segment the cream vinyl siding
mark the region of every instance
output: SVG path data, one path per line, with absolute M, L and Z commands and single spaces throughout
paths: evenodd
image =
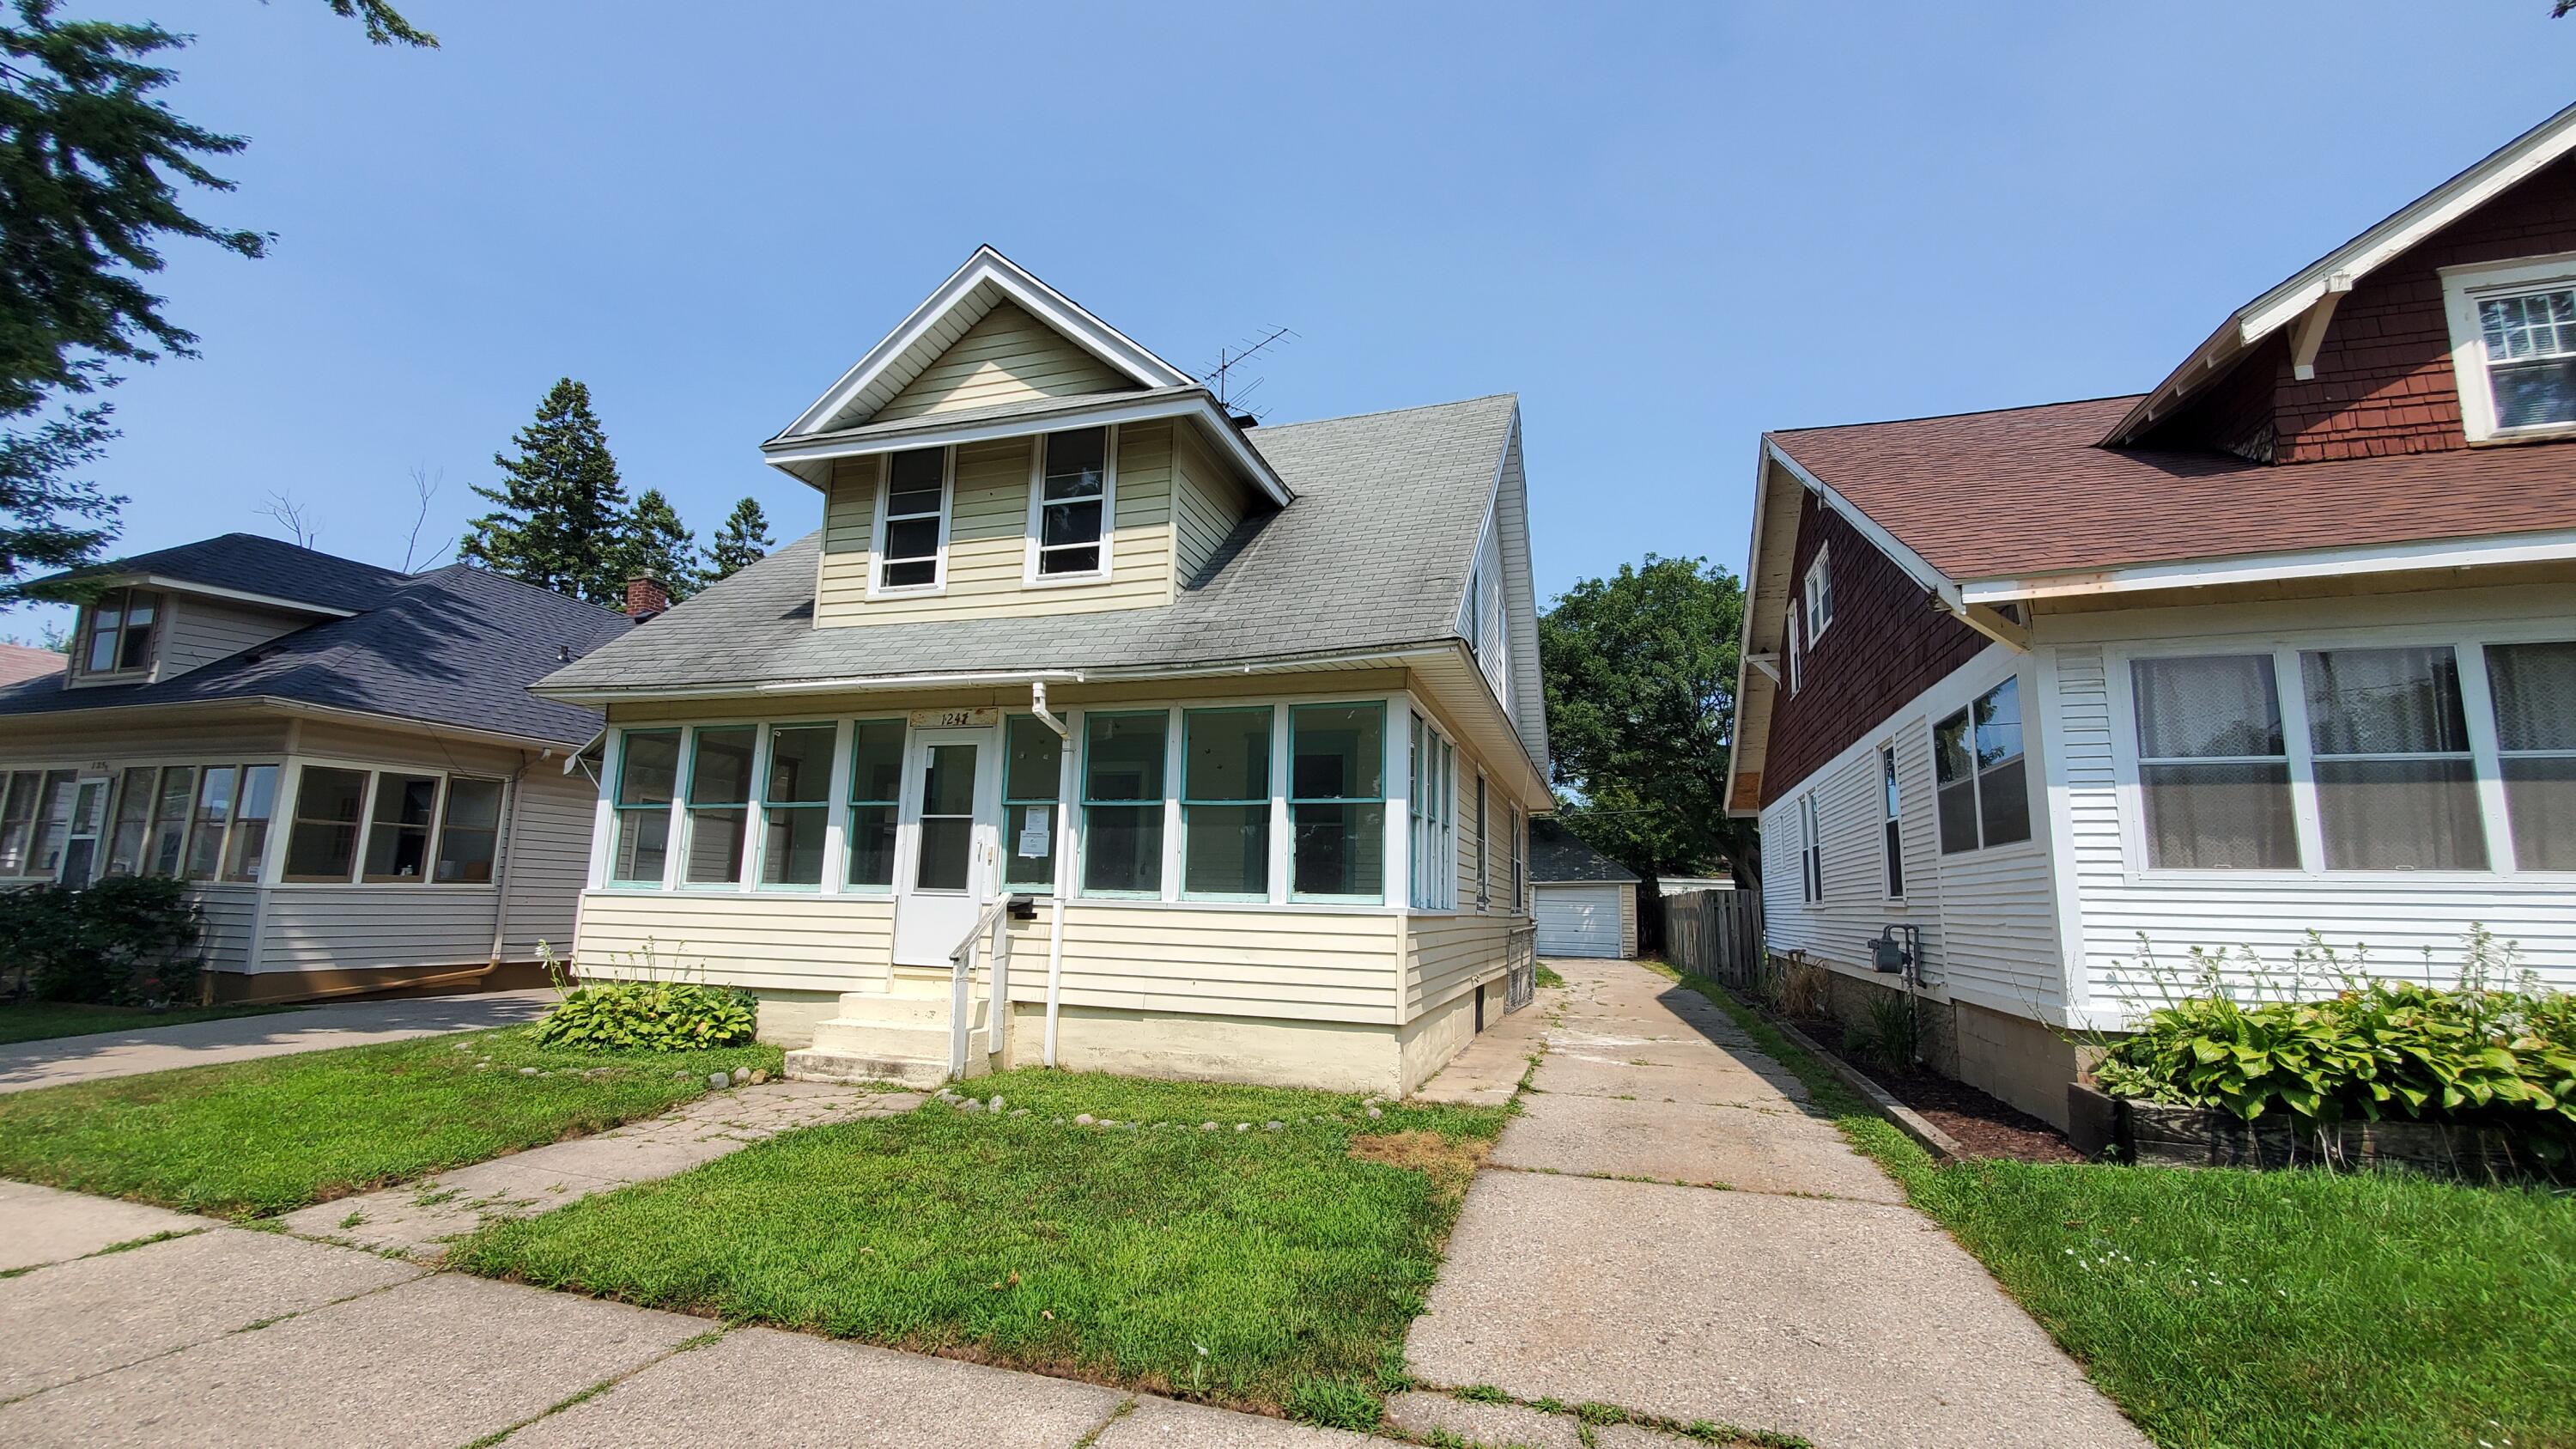
M 1400 917 L 1389 911 L 1268 910 L 1076 902 L 1067 907 L 1062 1001 L 1068 1006 L 1377 1024 L 1396 1023 Z M 1044 1001 L 1047 962 L 1046 909 L 1036 921 L 1015 925 L 1011 980 L 1014 1001 Z
M 160 638 L 157 678 L 169 679 L 321 621 L 311 616 L 240 606 L 190 595 L 171 595 L 168 602 L 169 616 Z
M 1191 584 L 1209 564 L 1233 529 L 1248 515 L 1254 505 L 1251 493 L 1213 457 L 1192 429 L 1177 429 L 1173 471 L 1176 578 L 1182 587 Z
M 1473 989 L 1477 982 L 1499 978 L 1506 968 L 1509 932 L 1521 922 L 1505 915 L 1420 915 L 1408 917 L 1405 983 L 1407 1020 L 1424 1014 Z
M 586 880 L 597 793 L 589 778 L 577 768 L 568 777 L 562 773 L 560 757 L 537 761 L 526 769 L 510 802 L 510 831 L 506 848 L 508 912 L 504 954 L 514 959 L 533 958 L 540 940 L 561 957 L 573 951 L 580 898 Z
M 889 980 L 894 902 L 890 897 L 793 895 L 788 893 L 660 892 L 593 891 L 584 896 L 576 957 L 585 976 L 641 976 L 647 969 L 647 953 L 660 973 L 749 988 L 832 992 L 886 989 Z M 1042 972 L 1045 957 L 1042 938 L 1036 956 Z
M 940 591 L 870 598 L 874 519 L 882 461 L 875 457 L 838 461 L 826 501 L 823 551 L 819 569 L 816 624 L 825 627 L 977 617 L 1085 612 L 1165 605 L 1172 601 L 1173 424 L 1155 422 L 1122 426 L 1117 437 L 1111 578 L 1102 582 L 1029 586 L 1024 580 L 1035 438 L 1008 439 L 957 448 L 943 578 Z
M 250 885 L 202 884 L 192 886 L 188 893 L 202 911 L 199 957 L 205 969 L 236 972 L 248 970 L 259 909 L 259 891 Z
M 2426 591 L 2400 596 L 2041 617 L 2041 623 L 2095 636 L 2058 645 L 2052 707 L 2061 721 L 2066 813 L 2088 1005 L 2108 1016 L 2127 1014 L 2133 1002 L 2160 1000 L 2141 967 L 2141 932 L 2166 968 L 2188 973 L 2192 946 L 2231 953 L 2250 946 L 2280 978 L 2312 926 L 2351 961 L 2354 943 L 2366 944 L 2376 974 L 2422 980 L 2429 948 L 2438 976 L 2456 967 L 2465 936 L 2474 923 L 2519 946 L 2518 963 L 2558 990 L 2576 989 L 2576 881 L 2564 875 L 2394 871 L 2321 875 L 2279 871 L 2149 871 L 2143 856 L 2143 822 L 2124 819 L 2137 805 L 2130 705 L 2127 647 L 2165 653 L 2184 643 L 2212 654 L 2256 652 L 2282 642 L 2298 648 L 2363 647 L 2461 639 L 2576 638 L 2576 590 L 2547 587 Z M 2254 985 L 2242 962 L 2230 960 L 2224 975 L 2242 987 Z M 2285 690 L 2300 687 L 2296 675 L 2279 681 Z
M 1015 304 L 1004 301 L 965 331 L 947 350 L 868 419 L 874 424 L 921 416 L 1041 398 L 1129 390 L 1135 383 Z

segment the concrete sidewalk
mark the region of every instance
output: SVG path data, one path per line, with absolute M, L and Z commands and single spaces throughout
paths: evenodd
M 1809 1104 L 1806 1089 L 1707 1000 L 1627 962 L 1552 961 L 1569 988 L 1553 1007 L 1531 1093 L 1470 1190 L 1429 1306 L 1407 1339 L 1412 1369 L 1431 1386 L 1491 1385 L 1522 1401 L 1600 1402 L 1667 1419 L 1800 1435 L 1835 1449 L 2146 1449 L 2147 1441 L 1983 1269 Z M 1565 1424 L 1525 1409 L 1440 1400 L 1436 1412 L 1505 1411 L 1532 1421 L 1512 1435 L 1535 1443 Z
M 0 1184 L 9 1237 L 66 1257 L 0 1282 L 0 1442 L 13 1446 L 262 1446 L 297 1443 L 413 1449 L 457 1449 L 503 1433 L 511 1449 L 629 1446 L 880 1446 L 891 1449 L 1333 1449 L 1365 1443 L 1360 1437 L 1198 1407 L 1100 1386 L 657 1311 L 450 1274 L 379 1254 L 15 1184 Z M 182 1235 L 102 1254 L 97 1250 L 163 1231 Z
M 533 990 L 345 1003 L 264 1015 L 29 1042 L 0 1047 L 0 1092 L 13 1092 L 74 1082 L 517 1024 L 538 1018 L 556 1001 L 552 990 Z

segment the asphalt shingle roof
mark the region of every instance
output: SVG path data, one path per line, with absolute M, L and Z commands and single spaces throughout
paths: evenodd
M 273 698 L 576 745 L 587 742 L 601 725 L 600 711 L 536 697 L 526 687 L 561 665 L 565 650 L 578 659 L 633 629 L 622 614 L 459 563 L 413 576 L 335 560 L 384 577 L 354 617 L 328 619 L 167 680 L 147 684 L 66 689 L 58 676 L 0 686 L 0 716 L 35 716 L 102 708 Z
M 1246 520 L 1170 607 L 1095 613 L 815 628 L 813 614 L 819 534 L 810 534 L 545 680 L 547 688 L 660 688 L 926 673 L 1226 663 L 1427 643 L 1451 638 L 1482 521 L 1504 454 L 1517 398 L 1501 395 L 1450 404 L 1258 429 L 1246 435 L 1298 497 L 1286 507 Z
M 254 534 L 230 533 L 207 539 L 103 562 L 36 581 L 30 589 L 42 590 L 94 577 L 151 574 L 218 588 L 353 611 L 373 608 L 388 589 L 409 577 L 399 571 L 348 559 Z
M 1560 822 L 1542 816 L 1530 820 L 1529 862 L 1530 880 L 1535 884 L 1576 882 L 1635 883 L 1638 876 L 1578 838 Z

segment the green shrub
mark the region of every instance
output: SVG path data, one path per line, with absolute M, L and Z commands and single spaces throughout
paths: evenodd
M 1921 1022 L 1914 997 L 1908 992 L 1881 993 L 1872 996 L 1868 1009 L 1869 1020 L 1846 1039 L 1852 1051 L 1869 1062 L 1890 1072 L 1912 1072 L 1920 1056 Z
M 45 885 L 0 894 L 0 969 L 14 977 L 5 987 L 46 1000 L 114 1005 L 148 1005 L 195 999 L 199 967 L 190 952 L 200 937 L 199 914 L 182 881 L 158 876 L 121 876 L 98 880 L 80 891 Z
M 753 996 L 739 989 L 670 981 L 590 983 L 573 989 L 537 1025 L 538 1038 L 544 1045 L 590 1050 L 634 1049 L 676 1051 L 747 1044 L 754 1039 L 757 1008 Z

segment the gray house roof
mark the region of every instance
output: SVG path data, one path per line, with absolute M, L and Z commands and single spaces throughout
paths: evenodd
M 817 629 L 812 622 L 820 534 L 809 535 L 543 681 L 547 692 L 638 691 L 870 676 L 1219 664 L 1347 653 L 1450 641 L 1486 510 L 1505 455 L 1518 400 L 1499 395 L 1457 403 L 1258 429 L 1247 436 L 1297 496 L 1286 507 L 1245 520 L 1168 608 Z
M 46 716 L 97 709 L 271 699 L 578 745 L 594 736 L 602 721 L 598 710 L 535 697 L 526 688 L 571 656 L 578 659 L 633 628 L 622 614 L 462 564 L 410 576 L 338 559 L 346 567 L 326 589 L 349 584 L 366 571 L 385 580 L 362 600 L 354 590 L 334 595 L 364 609 L 351 617 L 328 619 L 171 678 L 141 685 L 65 688 L 59 675 L 0 686 L 0 717 Z M 157 563 L 150 572 L 179 578 L 175 568 Z M 207 581 L 207 572 L 191 572 L 189 581 Z M 226 543 L 234 534 L 192 549 Z
M 1530 819 L 1529 868 L 1533 884 L 1584 882 L 1589 883 L 1636 883 L 1639 877 L 1578 838 L 1560 822 L 1545 816 Z
M 28 590 L 41 596 L 67 595 L 84 581 L 139 575 L 163 577 L 214 588 L 354 612 L 375 607 L 387 590 L 408 577 L 401 572 L 251 534 L 233 533 L 104 562 L 34 581 Z

